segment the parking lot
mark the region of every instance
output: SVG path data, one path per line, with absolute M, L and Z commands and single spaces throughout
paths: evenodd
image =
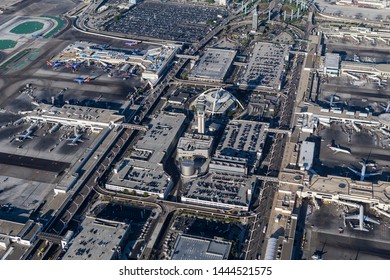
M 240 82 L 243 85 L 252 88 L 258 88 L 256 87 L 271 89 L 280 89 L 284 71 L 285 61 L 288 49 L 287 45 L 259 42 L 255 43 L 247 69 L 243 70 Z
M 213 21 L 217 22 L 228 15 L 226 8 L 205 6 L 199 6 L 180 4 L 173 4 L 150 2 L 144 2 L 131 9 L 127 13 L 123 14 L 119 20 L 113 20 L 105 25 L 105 31 L 115 32 L 166 40 L 188 42 L 193 42 L 198 41 L 204 37 L 211 29 Z

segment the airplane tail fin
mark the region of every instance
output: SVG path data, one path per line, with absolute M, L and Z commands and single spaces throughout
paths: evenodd
M 46 64 L 48 66 L 52 66 L 52 63 L 49 61 L 47 61 Z

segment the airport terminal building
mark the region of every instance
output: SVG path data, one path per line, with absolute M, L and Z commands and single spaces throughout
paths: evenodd
M 124 116 L 118 114 L 118 111 L 114 110 L 104 109 L 73 105 L 65 105 L 61 107 L 58 107 L 46 104 L 40 104 L 34 111 L 22 112 L 20 113 L 29 121 L 50 123 L 76 127 L 84 127 L 89 128 L 94 132 L 98 132 L 105 128 L 117 126 L 123 122 Z

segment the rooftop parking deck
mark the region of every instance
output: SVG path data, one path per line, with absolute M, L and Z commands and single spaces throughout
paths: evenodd
M 261 155 L 265 139 L 266 134 L 265 130 L 268 126 L 267 125 L 249 121 L 231 121 L 226 127 L 224 131 L 220 142 L 217 148 L 216 154 L 219 155 L 246 158 L 248 159 L 248 164 L 251 166 L 256 166 L 259 159 Z
M 188 79 L 198 80 L 202 80 L 216 82 L 223 82 L 234 59 L 237 51 L 233 50 L 217 49 L 209 48 L 201 58 L 199 63 L 191 72 Z
M 257 87 L 280 90 L 281 82 L 285 63 L 288 53 L 288 46 L 274 43 L 256 42 L 250 58 L 248 67 L 244 71 L 241 81 L 241 86 L 252 88 L 257 88 Z
M 195 180 L 185 184 L 184 187 L 182 201 L 195 204 L 201 204 L 215 207 L 228 209 L 231 208 L 238 208 L 244 210 L 248 210 L 252 191 L 256 183 L 256 179 L 252 179 L 246 176 L 219 172 L 214 172 L 206 175 Z

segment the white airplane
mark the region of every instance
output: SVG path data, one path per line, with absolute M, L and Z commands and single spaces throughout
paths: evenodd
M 390 101 L 388 101 L 387 105 L 381 104 L 378 105 L 385 110 L 385 113 L 390 113 Z
M 345 148 L 341 148 L 340 145 L 333 146 L 330 144 L 328 144 L 327 147 L 336 153 L 340 152 L 343 153 L 350 154 L 350 151 Z
M 355 227 L 353 227 L 354 230 L 367 231 L 367 232 L 369 231 L 365 226 L 364 228 L 365 222 L 368 222 L 376 224 L 380 224 L 379 222 L 371 218 L 370 218 L 366 215 L 364 215 L 364 209 L 363 205 L 360 205 L 359 209 L 359 213 L 358 215 L 354 215 L 346 216 L 345 219 L 348 220 L 357 220 L 359 221 L 359 225 Z
M 32 139 L 32 138 L 31 134 L 32 135 L 34 131 L 37 126 L 36 124 L 32 124 L 26 131 L 25 134 L 16 135 L 16 139 L 14 140 L 21 142 L 22 142 L 27 139 Z
M 330 97 L 330 98 L 329 102 L 328 100 L 325 100 L 325 102 L 329 103 L 330 107 L 335 109 L 339 107 L 336 106 L 336 104 L 340 104 L 343 102 L 335 102 L 340 100 L 340 97 L 334 94 Z
M 358 162 L 362 165 L 361 171 L 360 172 L 350 167 L 347 168 L 357 175 L 360 176 L 360 181 L 364 181 L 365 178 L 368 177 L 379 175 L 383 174 L 382 173 L 382 172 L 371 173 L 367 173 L 367 166 L 372 166 L 376 165 L 372 163 L 367 163 L 367 161 L 360 161 L 362 162 Z
M 25 134 L 21 134 L 16 136 L 15 140 L 21 142 L 22 142 L 27 139 L 32 139 L 32 136 L 31 136 L 33 132 L 32 130 L 27 130 Z
M 68 139 L 68 140 L 72 142 L 67 145 L 78 145 L 78 142 L 83 142 L 85 141 L 81 140 L 82 134 L 76 134 L 74 138 Z

